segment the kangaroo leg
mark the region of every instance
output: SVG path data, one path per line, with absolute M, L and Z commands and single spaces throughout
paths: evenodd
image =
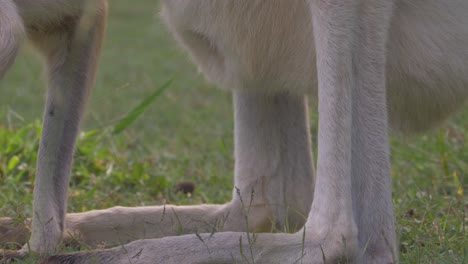
M 105 1 L 74 1 L 70 5 L 60 1 L 41 1 L 15 1 L 28 31 L 29 38 L 38 49 L 45 57 L 49 82 L 44 116 L 43 131 L 40 143 L 35 182 L 32 224 L 32 234 L 28 245 L 23 249 L 46 254 L 55 252 L 57 244 L 61 239 L 64 226 L 64 220 L 66 209 L 66 200 L 74 145 L 85 103 L 93 83 L 100 49 L 104 33 L 106 6 Z
M 393 7 L 392 1 L 374 1 L 360 0 L 343 2 L 336 0 L 310 1 L 316 42 L 319 89 L 319 108 L 318 155 L 317 177 L 312 207 L 303 231 L 293 234 L 257 234 L 226 232 L 138 241 L 113 249 L 50 257 L 46 263 L 90 263 L 94 261 L 101 263 L 126 263 L 133 260 L 143 263 L 304 263 L 395 263 L 395 244 L 390 182 L 385 81 L 385 51 L 387 34 Z
M 178 207 L 166 207 L 166 217 L 161 207 L 116 208 L 124 211 L 126 217 L 115 214 L 103 214 L 104 211 L 96 211 L 96 215 L 101 221 L 81 221 L 83 226 L 93 224 L 98 225 L 94 232 L 104 229 L 110 234 L 112 230 L 106 226 L 105 218 L 110 219 L 117 219 L 115 224 L 122 224 L 124 219 L 128 219 L 128 229 L 143 231 L 140 225 L 145 225 L 146 231 L 154 229 L 157 237 L 175 233 L 174 223 L 168 221 L 177 213 L 177 218 L 189 227 L 186 231 L 199 232 L 205 230 L 211 232 L 203 223 L 217 223 L 212 217 L 218 209 L 226 215 L 223 231 L 257 231 L 254 229 L 263 226 L 263 231 L 271 231 L 272 224 L 279 227 L 287 223 L 296 230 L 303 225 L 310 206 L 313 193 L 313 171 L 305 96 L 287 94 L 268 95 L 243 92 L 234 92 L 235 118 L 235 154 L 236 158 L 235 175 L 235 188 L 233 192 L 233 200 L 226 205 L 209 205 Z M 185 246 L 193 247 L 200 255 L 193 256 L 185 253 L 180 258 L 154 257 L 158 254 L 150 254 L 145 245 L 142 254 L 152 263 L 204 263 L 205 254 L 217 243 L 227 243 L 226 248 L 222 249 L 215 246 L 213 251 L 219 257 L 213 256 L 212 263 L 231 263 L 233 259 L 243 260 L 239 253 L 239 242 L 246 247 L 241 249 L 248 251 L 249 244 L 255 240 L 251 233 L 216 233 L 199 236 L 183 236 L 188 241 L 173 248 L 171 252 Z M 120 252 L 109 258 L 112 251 L 106 251 L 102 258 L 85 254 L 83 261 L 96 261 L 100 263 L 123 263 L 128 261 Z M 272 236 L 271 238 L 278 243 L 296 241 L 300 245 L 301 235 Z M 158 240 L 139 240 L 145 243 L 129 244 L 131 251 L 144 245 L 154 243 L 157 248 Z M 177 241 L 164 238 L 169 244 L 163 247 L 168 250 L 169 245 L 175 245 Z M 135 215 L 145 217 L 136 221 Z M 232 257 L 228 251 L 228 247 L 232 247 L 229 251 L 233 250 Z M 47 259 L 46 263 L 54 263 L 52 259 Z M 262 241 L 266 242 L 271 237 L 265 237 Z M 203 246 L 205 239 L 208 247 Z M 66 263 L 65 258 L 59 260 Z M 87 234 L 92 234 L 91 230 Z
M 244 231 L 269 232 L 273 229 L 296 231 L 303 226 L 311 203 L 313 188 L 313 171 L 307 115 L 307 105 L 304 97 L 285 94 L 274 95 L 252 94 L 239 92 L 234 95 L 235 115 L 235 176 L 232 202 L 223 205 L 167 206 L 137 207 L 117 207 L 67 215 L 65 236 L 78 237 L 83 241 L 92 245 L 101 243 L 112 244 L 120 244 L 143 238 L 156 238 L 183 234 L 220 231 Z

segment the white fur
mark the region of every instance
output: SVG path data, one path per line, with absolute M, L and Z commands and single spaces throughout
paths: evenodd
M 103 242 L 116 243 L 142 239 L 117 248 L 50 257 L 44 263 L 134 263 L 335 263 L 342 260 L 352 263 L 394 263 L 398 261 L 392 210 L 388 131 L 415 132 L 424 130 L 439 122 L 463 105 L 468 95 L 468 2 L 461 0 L 352 0 L 249 0 L 164 0 L 162 17 L 179 43 L 185 48 L 207 78 L 234 93 L 235 127 L 235 186 L 232 201 L 224 205 L 172 206 L 125 208 L 121 207 L 66 215 L 66 234 L 77 235 L 90 244 Z M 306 94 L 318 95 L 319 119 L 317 177 L 314 177 L 308 128 Z M 68 170 L 69 162 L 55 159 L 56 152 L 42 153 L 38 166 L 38 184 L 44 188 L 53 185 L 41 171 L 53 174 L 54 166 Z M 58 241 L 61 229 L 52 232 L 46 231 L 33 219 L 32 242 L 42 240 L 46 247 L 33 243 L 32 251 L 51 252 Z M 45 210 L 45 216 L 54 215 L 60 224 L 63 214 L 47 213 L 51 199 L 36 193 L 46 190 L 40 188 L 35 191 L 35 210 Z M 285 227 L 296 233 L 251 234 Z M 8 1 L 0 3 L 11 17 L 15 17 L 13 4 Z M 17 5 L 26 10 L 35 7 L 32 1 L 16 0 Z M 69 8 L 62 0 L 43 0 L 37 2 Z M 55 15 L 58 9 L 47 9 L 55 11 L 36 11 L 37 20 L 46 15 Z M 66 191 L 67 173 L 59 173 L 64 179 L 59 185 L 62 191 Z M 70 155 L 74 139 L 68 138 L 66 142 Z M 6 33 L 0 36 L 1 43 L 15 34 Z M 58 75 L 63 80 L 73 80 L 76 76 Z M 59 211 L 64 209 L 64 198 L 59 198 Z M 12 24 L 4 31 L 2 22 L 0 32 L 11 32 Z M 95 71 L 83 69 L 83 77 Z M 180 232 L 191 235 L 172 237 Z M 219 229 L 230 232 L 208 233 Z

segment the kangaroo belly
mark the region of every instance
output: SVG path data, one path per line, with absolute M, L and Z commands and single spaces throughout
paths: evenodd
M 230 0 L 219 1 L 215 0 L 165 0 L 163 4 L 162 17 L 178 41 L 188 52 L 203 74 L 210 80 L 225 89 L 241 89 L 271 93 L 283 91 L 316 95 L 317 82 L 312 20 L 310 16 L 309 8 L 305 0 L 252 0 L 248 1 Z M 440 0 L 402 0 L 397 3 L 388 42 L 387 73 L 388 108 L 391 127 L 396 131 L 409 132 L 424 130 L 443 119 L 461 106 L 468 94 L 468 26 L 468 3 L 463 0 L 456 0 L 450 3 Z M 451 13 L 450 17 L 443 16 Z
M 387 68 L 387 93 L 390 124 L 394 130 L 405 132 L 418 132 L 429 128 L 441 121 L 462 106 L 468 95 L 468 15 L 468 2 L 463 0 L 448 1 L 438 0 L 400 0 L 396 5 L 388 45 Z
M 224 89 L 240 89 L 276 91 L 285 90 L 303 92 L 309 91 L 316 86 L 315 59 L 312 37 L 312 27 L 308 8 L 304 0 L 289 1 L 277 0 L 259 1 L 261 0 L 245 1 L 228 0 L 224 1 L 176 1 L 168 0 L 163 5 L 162 16 L 179 42 L 188 52 L 201 71 L 208 78 Z

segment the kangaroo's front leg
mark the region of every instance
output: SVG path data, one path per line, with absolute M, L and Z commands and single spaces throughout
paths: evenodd
M 49 84 L 44 115 L 43 130 L 39 150 L 35 182 L 32 224 L 32 233 L 29 243 L 24 249 L 44 254 L 55 252 L 57 244 L 61 239 L 64 226 L 68 185 L 75 141 L 86 100 L 95 76 L 96 66 L 104 33 L 106 6 L 105 1 L 78 1 L 71 5 L 66 5 L 57 1 L 36 1 L 36 3 L 27 1 L 17 1 L 19 11 L 23 14 L 30 39 L 44 56 L 46 60 Z

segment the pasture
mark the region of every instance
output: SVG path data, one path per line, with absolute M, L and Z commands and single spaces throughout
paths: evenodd
M 116 205 L 131 206 L 173 204 L 223 203 L 230 199 L 233 186 L 233 125 L 230 94 L 207 83 L 169 35 L 158 16 L 158 2 L 153 0 L 130 1 L 126 0 L 112 0 L 110 4 L 108 28 L 97 79 L 82 128 L 75 157 L 68 201 L 68 212 L 76 212 L 109 207 Z M 392 158 L 393 198 L 400 248 L 400 263 L 468 263 L 468 214 L 468 106 L 457 115 L 429 133 L 404 138 L 400 135 L 392 135 Z M 32 193 L 37 149 L 45 88 L 40 61 L 30 46 L 25 44 L 15 65 L 0 84 L 0 216 L 14 217 L 19 220 L 32 215 Z M 120 133 L 111 132 L 117 122 L 171 78 L 171 85 L 147 107 L 142 116 Z M 173 185 L 184 180 L 194 181 L 196 188 L 192 196 L 174 192 Z M 310 103 L 311 130 L 314 135 L 317 128 L 317 116 L 315 112 L 315 102 Z M 63 250 L 76 250 L 78 246 L 74 245 Z M 23 263 L 34 263 L 33 258 Z M 84 244 L 79 249 L 88 249 Z

